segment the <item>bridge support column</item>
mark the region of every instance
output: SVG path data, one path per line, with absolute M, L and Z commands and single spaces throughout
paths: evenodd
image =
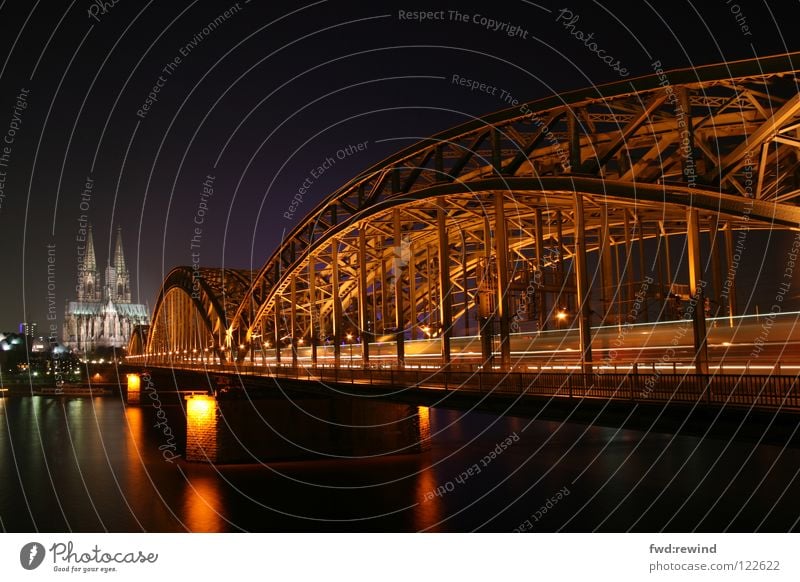
M 127 404 L 139 404 L 141 401 L 141 376 L 137 373 L 127 374 L 127 391 L 126 398 Z
M 379 334 L 378 323 L 378 292 L 377 287 L 379 279 L 380 270 L 376 267 L 373 271 L 373 287 L 372 296 L 373 330 L 372 329 L 373 334 Z
M 218 403 L 215 397 L 206 395 L 188 395 L 186 399 L 187 424 L 186 431 L 186 460 L 190 461 L 214 463 L 225 460 L 221 458 L 220 451 L 218 415 Z M 168 448 L 165 452 L 170 452 Z
M 638 230 L 638 256 L 640 281 L 640 285 L 643 285 L 643 281 L 649 276 L 645 274 L 645 239 L 644 226 L 641 218 L 638 214 L 634 214 L 635 226 Z M 649 322 L 649 320 L 647 292 L 645 292 L 643 299 L 643 307 L 642 311 L 644 318 L 644 322 Z
M 625 261 L 623 271 L 625 274 L 625 283 L 623 287 L 625 291 L 623 299 L 620 305 L 625 305 L 619 309 L 619 324 L 622 325 L 628 322 L 628 316 L 632 311 L 635 299 L 635 287 L 633 275 L 632 250 L 631 225 L 630 213 L 627 209 L 623 209 L 624 221 Z M 622 286 L 622 277 L 620 274 L 620 283 Z
M 380 298 L 381 306 L 380 308 L 381 312 L 381 333 L 385 335 L 386 331 L 387 306 L 388 304 L 386 263 L 384 255 L 385 245 L 385 237 L 381 237 L 381 242 L 379 255 L 380 259 L 380 271 L 381 291 Z
M 394 292 L 395 322 L 396 328 L 395 332 L 397 363 L 398 368 L 404 368 L 405 326 L 403 296 L 403 275 L 402 252 L 402 228 L 400 211 L 396 208 L 393 213 L 393 220 L 394 256 L 393 260 L 394 280 Z
M 459 227 L 459 230 L 461 242 L 461 264 L 460 266 L 462 277 L 464 316 L 464 336 L 470 336 L 470 309 L 468 297 L 469 297 L 469 281 L 467 244 L 465 234 L 462 228 Z
M 602 312 L 600 325 L 608 325 L 614 309 L 614 291 L 616 286 L 613 274 L 613 270 L 610 237 L 608 204 L 602 204 L 600 213 L 601 223 L 600 227 L 599 256 L 601 268 L 601 280 Z
M 733 267 L 733 235 L 731 223 L 727 223 L 725 232 L 726 266 L 727 264 L 729 281 L 727 279 L 728 291 L 726 301 L 728 314 L 729 318 L 730 326 L 733 327 L 733 318 L 737 313 L 736 291 L 735 276 L 735 271 Z
M 535 275 L 538 279 L 535 283 L 534 287 L 536 295 L 534 300 L 537 312 L 538 328 L 539 331 L 544 331 L 546 325 L 547 303 L 544 291 L 545 279 L 544 281 L 545 273 L 543 255 L 544 238 L 543 231 L 542 214 L 541 209 L 535 208 L 535 263 L 537 271 Z
M 296 368 L 298 364 L 298 355 L 297 351 L 298 339 L 296 336 L 297 332 L 297 325 L 296 321 L 297 315 L 297 304 L 296 281 L 296 276 L 292 274 L 290 282 L 290 336 L 291 347 L 292 367 Z
M 331 278 L 333 311 L 332 331 L 334 347 L 334 364 L 336 368 L 339 368 L 341 360 L 342 316 L 342 309 L 339 286 L 338 249 L 338 240 L 334 240 L 331 244 L 331 268 L 332 274 Z
M 416 282 L 416 270 L 415 251 L 412 243 L 408 249 L 410 260 L 408 265 L 409 273 L 409 297 L 410 319 L 410 339 L 413 340 L 417 339 L 417 322 L 418 318 L 417 307 Z
M 437 205 L 438 252 L 439 256 L 439 305 L 441 324 L 441 358 L 443 367 L 448 367 L 451 362 L 450 340 L 452 335 L 452 288 L 449 264 L 449 239 L 447 231 L 447 218 L 444 203 L 440 200 Z
M 565 248 L 563 230 L 563 215 L 562 210 L 558 209 L 555 214 L 556 224 L 556 230 L 558 254 L 558 262 L 557 267 L 558 279 L 561 284 L 563 284 L 565 277 L 565 270 L 564 266 L 565 254 Z
M 672 280 L 671 259 L 669 243 L 669 239 L 666 233 L 663 223 L 659 221 L 658 226 L 660 230 L 660 243 L 662 247 L 662 252 L 659 258 L 659 273 L 661 286 L 664 290 L 664 305 L 668 307 L 671 300 L 672 286 Z M 662 306 L 661 313 L 665 312 Z
M 316 332 L 319 325 L 319 314 L 317 310 L 316 293 L 316 262 L 314 256 L 309 257 L 308 273 L 309 287 L 308 285 L 309 303 L 309 338 L 311 354 L 311 359 L 312 367 L 316 367 L 318 359 L 317 356 L 317 345 L 319 334 Z
M 687 211 L 687 237 L 689 276 L 689 283 L 691 299 L 690 307 L 693 307 L 692 317 L 693 323 L 694 349 L 694 362 L 697 374 L 708 374 L 708 357 L 704 299 L 705 295 L 704 290 L 706 284 L 702 279 L 702 270 L 700 252 L 699 214 L 697 210 L 690 208 Z
M 494 192 L 495 203 L 495 244 L 497 275 L 497 302 L 496 311 L 499 318 L 501 365 L 503 369 L 509 369 L 511 364 L 510 341 L 510 329 L 508 287 L 508 244 L 504 205 L 505 199 L 504 192 L 498 191 Z
M 621 244 L 617 241 L 612 245 L 615 259 L 614 268 L 615 266 L 615 295 L 616 299 L 614 302 L 614 324 L 618 326 L 621 325 L 622 319 L 624 299 L 626 295 L 625 286 L 620 260 L 620 254 Z
M 722 307 L 721 282 L 720 245 L 720 240 L 717 225 L 712 218 L 709 230 L 709 246 L 711 258 L 713 294 L 712 317 L 716 317 L 721 313 Z
M 279 295 L 276 299 L 273 309 L 274 339 L 276 364 L 280 364 L 281 360 L 281 355 L 280 340 L 281 342 L 280 323 L 279 306 L 281 299 Z
M 495 293 L 491 285 L 490 264 L 492 243 L 490 226 L 488 217 L 484 217 L 483 245 L 484 249 L 484 263 L 485 267 L 482 278 L 477 282 L 478 290 L 478 305 L 479 331 L 481 339 L 481 344 L 483 368 L 491 370 L 493 366 L 493 350 L 494 318 L 492 306 L 492 297 Z
M 582 193 L 574 193 L 575 215 L 575 233 L 574 238 L 575 246 L 574 263 L 576 275 L 579 332 L 581 355 L 581 363 L 584 374 L 592 374 L 591 325 L 591 310 L 590 303 L 591 291 L 589 281 L 586 257 L 585 228 L 585 219 Z
M 359 264 L 358 287 L 359 324 L 362 349 L 362 363 L 365 368 L 369 363 L 369 349 L 370 335 L 368 317 L 367 272 L 367 254 L 365 225 L 363 222 L 359 229 Z

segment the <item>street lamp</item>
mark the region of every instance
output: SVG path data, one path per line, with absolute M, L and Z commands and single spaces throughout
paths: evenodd
M 560 330 L 561 326 L 561 323 L 565 321 L 568 317 L 568 312 L 566 307 L 560 307 L 558 313 L 557 311 L 556 318 L 558 323 L 558 327 Z
M 350 345 L 350 363 L 349 365 L 351 369 L 353 365 L 353 335 L 352 333 L 348 333 L 347 332 L 346 337 Z

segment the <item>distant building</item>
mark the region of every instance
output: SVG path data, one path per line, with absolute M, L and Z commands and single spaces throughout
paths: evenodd
M 76 352 L 87 353 L 102 348 L 125 348 L 135 326 L 149 324 L 149 314 L 146 305 L 131 303 L 130 276 L 125 263 L 122 241 L 121 228 L 117 229 L 113 260 L 109 260 L 102 280 L 97 269 L 92 229 L 89 225 L 84 260 L 79 265 L 77 292 L 77 301 L 71 301 L 67 303 L 63 334 L 64 344 Z
M 33 340 L 33 341 L 30 345 L 30 353 L 39 353 L 47 351 L 50 349 L 50 344 L 42 337 L 37 338 Z
M 37 323 L 25 322 L 21 322 L 19 325 L 19 334 L 28 337 L 36 337 Z

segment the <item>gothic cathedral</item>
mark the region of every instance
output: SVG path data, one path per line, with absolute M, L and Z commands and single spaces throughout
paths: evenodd
M 117 227 L 113 261 L 108 261 L 102 281 L 97 269 L 91 225 L 89 227 L 85 254 L 78 267 L 77 301 L 69 301 L 67 305 L 63 334 L 64 345 L 80 354 L 87 354 L 99 348 L 126 348 L 135 325 L 149 325 L 149 315 L 147 307 L 141 304 L 131 303 L 130 276 L 125 263 L 122 243 L 121 228 Z

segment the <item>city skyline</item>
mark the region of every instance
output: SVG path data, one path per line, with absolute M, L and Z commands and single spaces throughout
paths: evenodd
M 523 3 L 511 4 L 495 16 L 481 6 L 460 5 L 458 14 L 480 14 L 476 22 L 443 11 L 441 20 L 397 19 L 398 4 L 366 15 L 355 5 L 340 5 L 335 24 L 323 9 L 312 7 L 287 15 L 247 3 L 227 10 L 204 2 L 183 18 L 168 18 L 172 26 L 138 62 L 113 49 L 122 30 L 126 39 L 160 16 L 146 12 L 139 16 L 123 4 L 84 20 L 85 14 L 70 13 L 49 47 L 12 55 L 2 73 L 4 86 L 0 109 L 14 135 L 2 161 L 4 199 L 0 208 L 0 243 L 6 250 L 7 285 L 0 291 L 0 328 L 14 329 L 20 320 L 48 321 L 48 258 L 54 260 L 56 305 L 68 300 L 82 221 L 91 220 L 106 240 L 120 224 L 128 235 L 130 269 L 137 284 L 131 291 L 136 302 L 153 306 L 161 282 L 172 267 L 200 262 L 205 266 L 258 269 L 303 215 L 341 184 L 397 149 L 471 117 L 558 92 L 613 81 L 621 76 L 577 38 L 589 32 L 593 18 L 623 32 L 616 35 L 597 28 L 593 40 L 625 64 L 628 79 L 652 73 L 656 60 L 667 69 L 752 57 L 751 42 L 761 56 L 789 50 L 780 36 L 751 38 L 753 27 L 766 28 L 780 14 L 755 11 L 748 16 L 748 30 L 742 31 L 737 15 L 713 18 L 682 19 L 674 17 L 683 9 L 664 7 L 673 31 L 655 29 L 663 50 L 626 54 L 625 30 L 596 5 L 573 13 L 548 13 Z M 324 53 L 327 41 L 337 37 L 337 51 L 321 67 L 309 68 L 303 57 L 282 58 L 280 25 L 286 21 L 309 32 L 303 46 L 311 53 Z M 52 92 L 69 61 L 51 49 L 78 27 L 88 31 L 78 53 L 60 90 Z M 517 50 L 527 46 L 564 67 L 531 68 L 517 65 Z M 273 56 L 266 59 L 249 35 L 265 35 L 276 42 Z M 488 57 L 459 41 L 465 30 L 494 51 Z M 648 7 L 629 7 L 630 24 L 653 17 Z M 440 59 L 416 59 L 416 45 L 435 46 Z M 28 27 L 56 25 L 55 13 L 31 22 Z M 206 206 L 199 249 L 195 221 Z M 373 81 L 359 82 L 358 68 L 375 72 Z M 220 67 L 216 59 L 233 57 L 238 66 Z M 203 191 L 209 176 L 214 177 L 212 196 Z M 329 112 L 336 111 L 343 121 L 330 125 Z M 308 96 L 294 114 L 296 96 Z M 241 125 L 230 114 L 246 111 Z M 518 23 L 520 34 L 509 35 L 511 23 Z M 394 71 L 388 77 L 379 71 L 387 66 Z M 700 33 L 712 26 L 714 38 Z M 336 37 L 339 30 L 359 33 Z M 397 48 L 385 48 L 387 37 Z

